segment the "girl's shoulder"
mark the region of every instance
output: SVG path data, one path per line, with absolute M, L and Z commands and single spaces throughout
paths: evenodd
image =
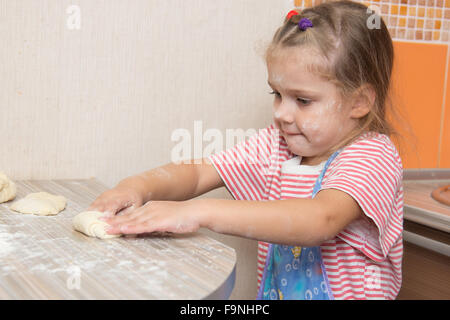
M 375 149 L 388 149 L 394 152 L 398 153 L 397 149 L 395 145 L 388 135 L 384 134 L 374 131 L 368 131 L 359 135 L 349 146 L 357 147 L 360 146 L 371 146 Z
M 343 148 L 342 153 L 342 157 L 350 156 L 354 158 L 369 159 L 373 160 L 373 161 L 389 163 L 400 170 L 402 170 L 402 162 L 398 151 L 394 143 L 388 135 L 373 131 L 369 131 L 364 133 L 363 133 L 350 144 Z

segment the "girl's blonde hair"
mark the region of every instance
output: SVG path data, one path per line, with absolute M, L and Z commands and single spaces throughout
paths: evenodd
M 348 135 L 350 136 L 330 151 L 335 151 L 351 142 L 363 133 L 373 131 L 401 138 L 388 119 L 387 113 L 396 118 L 400 118 L 398 111 L 394 108 L 390 97 L 391 79 L 394 57 L 393 43 L 387 28 L 380 16 L 375 16 L 379 24 L 372 28 L 368 28 L 368 21 L 375 13 L 362 4 L 349 1 L 331 1 L 301 11 L 297 11 L 298 15 L 285 19 L 284 23 L 276 32 L 265 53 L 265 61 L 269 61 L 279 48 L 296 47 L 304 46 L 315 49 L 327 61 L 326 65 L 310 65 L 311 69 L 335 84 L 340 91 L 342 97 L 346 97 L 363 85 L 370 85 L 376 93 L 375 100 L 370 112 L 359 121 L 359 126 Z M 303 18 L 308 18 L 312 23 L 313 27 L 301 31 L 297 23 Z

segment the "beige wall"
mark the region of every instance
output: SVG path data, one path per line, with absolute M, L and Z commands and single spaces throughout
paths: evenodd
M 122 178 L 169 162 L 171 149 L 177 144 L 170 140 L 172 132 L 178 128 L 185 128 L 193 132 L 194 120 L 202 120 L 203 129 L 217 128 L 224 132 L 226 128 L 261 128 L 271 122 L 271 98 L 268 94 L 266 70 L 258 48 L 271 37 L 275 29 L 291 6 L 291 0 L 252 0 L 96 0 L 0 0 L 0 75 L 0 134 L 1 140 L 0 169 L 13 179 L 51 179 L 96 177 L 111 188 Z M 232 298 L 253 298 L 256 290 L 256 242 L 225 236 L 216 236 L 237 249 L 238 257 L 237 282 Z M 67 20 L 75 15 L 65 12 L 71 4 L 80 7 L 81 29 L 69 30 Z M 230 197 L 226 189 L 210 192 L 207 197 Z

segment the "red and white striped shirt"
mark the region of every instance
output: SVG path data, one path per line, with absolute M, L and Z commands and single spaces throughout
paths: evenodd
M 401 269 L 403 249 L 402 235 L 403 223 L 403 206 L 402 165 L 400 157 L 394 145 L 387 135 L 374 132 L 366 132 L 348 146 L 332 161 L 325 174 L 320 190 L 332 188 L 346 192 L 357 201 L 365 215 L 347 226 L 333 239 L 320 244 L 322 256 L 334 299 L 395 299 L 401 287 Z M 294 198 L 311 198 L 314 185 L 325 163 L 315 166 L 301 165 L 301 158 L 291 153 L 275 125 L 273 124 L 247 139 L 232 147 L 209 157 L 235 200 L 249 200 L 264 201 Z M 257 270 L 259 287 L 264 267 L 268 244 L 259 241 Z

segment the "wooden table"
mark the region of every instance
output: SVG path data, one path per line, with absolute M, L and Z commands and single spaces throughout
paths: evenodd
M 55 216 L 40 216 L 15 213 L 7 208 L 13 201 L 0 204 L 0 299 L 227 299 L 233 289 L 235 278 L 236 255 L 234 249 L 199 233 L 184 235 L 158 236 L 130 236 L 106 240 L 91 238 L 73 230 L 71 221 L 74 215 L 85 210 L 92 201 L 107 188 L 95 179 L 84 180 L 16 181 L 18 192 L 15 201 L 32 192 L 44 191 L 65 196 L 68 201 L 66 209 Z

